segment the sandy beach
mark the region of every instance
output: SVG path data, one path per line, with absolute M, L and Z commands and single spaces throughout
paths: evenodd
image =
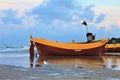
M 120 71 L 112 70 L 99 67 L 95 67 L 81 64 L 76 65 L 70 64 L 69 65 L 67 64 L 54 65 L 48 64 L 49 65 L 42 64 L 41 67 L 31 68 L 26 68 L 13 66 L 7 65 L 0 65 L 0 80 L 120 80 Z

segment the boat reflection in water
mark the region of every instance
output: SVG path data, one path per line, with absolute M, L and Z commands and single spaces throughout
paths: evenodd
M 39 57 L 35 60 L 31 60 L 31 59 L 35 59 L 33 57 L 31 58 L 30 59 L 30 66 L 33 67 L 41 67 L 43 65 L 53 64 L 58 65 L 68 65 L 66 66 L 77 65 L 75 64 L 80 65 L 80 64 L 96 67 L 102 67 L 110 69 L 119 70 L 120 70 L 120 56 L 113 56 L 106 55 L 102 56 L 59 56 L 55 57 L 57 56 L 45 57 L 44 58 L 40 56 L 41 57 Z
M 103 58 L 104 64 L 106 68 L 116 70 L 120 70 L 120 56 L 103 56 Z

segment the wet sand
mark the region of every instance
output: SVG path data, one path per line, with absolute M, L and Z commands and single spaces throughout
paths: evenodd
M 7 65 L 0 65 L 0 80 L 120 80 L 120 71 L 116 70 L 118 71 L 114 70 L 106 69 L 102 67 L 94 67 L 89 65 L 81 64 L 75 64 L 77 65 L 71 64 L 60 64 L 58 65 L 54 64 L 50 64 L 50 63 L 46 65 L 44 64 L 42 64 L 41 67 L 28 68 L 18 67 Z

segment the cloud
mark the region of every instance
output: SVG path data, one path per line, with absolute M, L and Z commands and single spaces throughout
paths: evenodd
M 0 0 L 0 10 L 9 10 L 10 9 L 14 11 L 18 11 L 19 12 L 18 16 L 20 16 L 24 15 L 24 13 L 28 10 L 32 9 L 32 8 L 37 6 L 45 2 L 43 1 L 45 0 L 11 0 L 13 1 L 9 0 L 11 1 L 5 0 Z
M 31 28 L 35 27 L 33 28 L 37 27 L 38 21 L 34 18 L 37 17 L 32 15 L 30 16 L 26 16 L 21 20 L 21 24 L 18 24 L 16 27 L 16 28 L 21 29 L 27 29 Z
M 73 0 L 50 0 L 50 1 L 45 4 L 47 5 L 41 5 L 34 8 L 33 8 L 29 14 L 34 15 L 38 16 L 37 17 L 36 19 L 40 21 L 38 22 L 45 24 L 49 24 L 54 23 L 54 20 L 56 23 L 55 19 L 56 20 L 59 20 L 59 24 L 61 20 L 61 23 L 64 23 L 62 22 L 67 23 L 62 26 L 69 26 L 80 25 L 80 22 L 84 19 L 85 19 L 91 22 L 91 20 L 92 22 L 94 18 L 94 14 L 95 14 L 92 8 L 94 7 L 93 5 L 89 6 L 83 7 L 80 5 L 76 5 L 75 1 Z M 57 25 L 58 23 L 58 21 L 57 21 Z
M 21 22 L 21 20 L 22 18 L 16 16 L 17 14 L 17 12 L 12 10 L 5 10 L 3 11 L 4 17 L 2 17 L 3 22 L 7 23 L 20 24 Z
M 31 14 L 39 16 L 38 17 L 38 18 L 40 21 L 41 22 L 52 23 L 50 22 L 56 19 L 66 20 L 70 20 L 71 16 L 71 13 L 73 6 L 74 8 L 73 4 L 74 6 L 73 0 L 52 0 L 50 1 L 45 5 L 39 6 L 38 6 L 33 9 L 32 8 Z
M 86 6 L 83 10 L 84 14 L 83 12 L 80 16 L 81 17 L 88 20 L 89 21 L 93 21 L 95 13 L 93 13 L 95 12 L 91 9 L 95 6 L 91 5 L 90 6 Z
M 120 28 L 120 20 L 118 20 L 117 23 Z
M 119 20 L 119 17 L 118 17 L 120 13 L 118 10 L 119 10 L 119 7 L 114 7 L 110 6 L 112 7 L 109 6 L 107 7 L 100 7 L 98 8 L 94 7 L 94 9 L 96 17 L 102 13 L 103 15 L 104 13 L 103 18 L 105 19 L 99 22 L 101 23 L 97 24 L 97 27 L 100 27 L 98 28 L 103 27 L 107 29 L 110 29 L 112 25 L 117 24 Z M 105 15 L 105 16 L 104 17 L 104 15 Z
M 73 0 L 48 0 L 42 1 L 44 0 L 39 0 L 34 2 L 31 0 L 32 1 L 26 0 L 27 1 L 22 0 L 18 0 L 16 1 L 10 1 L 12 2 L 6 1 L 1 1 L 1 3 L 7 4 L 11 5 L 4 8 L 0 8 L 1 10 L 3 9 L 2 13 L 0 14 L 4 14 L 6 15 L 2 15 L 1 22 L 1 24 L 6 24 L 6 26 L 12 25 L 11 28 L 14 29 L 24 29 L 37 28 L 37 26 L 40 30 L 40 28 L 45 29 L 41 27 L 46 27 L 50 28 L 50 27 L 52 28 L 56 26 L 63 28 L 67 30 L 68 28 L 72 28 L 77 29 L 77 26 L 81 26 L 81 21 L 84 19 L 88 21 L 89 22 L 93 22 L 95 15 L 95 13 L 93 9 L 95 6 L 92 5 L 86 6 L 83 7 L 80 3 L 79 5 L 77 4 L 76 6 L 76 2 Z M 20 16 L 17 15 L 21 13 L 22 12 L 18 12 L 21 11 L 25 11 L 24 15 Z M 14 3 L 17 7 L 12 8 Z M 17 11 L 18 9 L 19 11 Z
M 105 16 L 105 14 L 100 14 L 96 20 L 95 23 L 100 23 L 104 20 Z
M 41 3 L 38 5 L 29 10 L 25 11 L 27 12 L 23 14 L 25 15 L 19 16 L 18 17 L 19 12 L 15 11 L 17 10 L 12 9 L 12 8 L 7 10 L 1 11 L 2 13 L 0 14 L 5 14 L 1 19 L 1 24 L 7 24 L 5 25 L 8 29 L 12 28 L 10 29 L 24 29 L 39 28 L 44 29 L 43 27 L 53 28 L 54 27 L 58 26 L 58 28 L 62 28 L 67 30 L 69 28 L 74 28 L 74 29 L 81 25 L 81 21 L 84 19 L 89 20 L 87 21 L 92 22 L 94 18 L 94 14 L 95 14 L 93 10 L 94 5 L 93 7 L 92 5 L 90 6 L 83 7 L 80 5 L 75 5 L 75 4 L 74 0 L 50 0 L 49 2 L 49 0 L 43 3 L 46 3 L 42 5 Z M 24 2 L 23 6 L 25 4 Z M 15 3 L 17 4 L 16 1 Z M 90 13 L 92 14 L 89 14 Z M 10 25 L 12 26 L 9 26 Z
M 26 0 L 27 1 L 22 0 L 19 0 L 15 1 L 10 1 L 12 2 L 6 1 L 1 1 L 0 6 L 2 2 L 4 4 L 10 4 L 5 6 L 7 7 L 3 7 L 5 8 L 0 7 L 1 10 L 3 9 L 3 11 L 1 11 L 0 10 L 1 14 L 5 14 L 3 15 L 1 15 L 1 22 L 4 24 L 9 24 L 16 25 L 12 27 L 15 28 L 21 28 L 25 29 L 35 27 L 37 26 L 34 24 L 41 25 L 47 25 L 56 26 L 56 22 L 57 23 L 59 27 L 60 24 L 62 28 L 63 25 L 63 28 L 71 26 L 75 26 L 80 25 L 82 20 L 85 19 L 89 21 L 93 21 L 94 17 L 94 11 L 92 9 L 94 6 L 91 5 L 91 6 L 82 7 L 81 5 L 74 5 L 76 4 L 74 0 L 48 0 L 42 1 L 44 0 L 39 0 L 34 2 L 31 0 L 32 1 Z M 20 10 L 21 11 L 25 11 L 24 15 L 18 16 L 18 14 L 21 14 Z M 11 5 L 15 4 L 18 7 L 14 7 Z M 24 9 L 23 7 L 24 5 Z M 90 13 L 92 14 L 89 14 Z
M 0 40 L 1 38 L 3 42 L 4 40 L 5 42 L 6 36 L 3 35 L 12 36 L 12 38 L 15 38 L 17 36 L 18 39 L 24 42 L 25 38 L 29 36 L 30 33 L 38 37 L 43 37 L 49 39 L 59 40 L 68 41 L 72 40 L 73 38 L 80 41 L 80 39 L 82 40 L 87 38 L 85 36 L 86 32 L 86 28 L 81 25 L 81 21 L 84 20 L 88 21 L 89 31 L 97 34 L 101 36 L 98 37 L 102 37 L 103 34 L 109 35 L 106 30 L 103 29 L 112 27 L 111 28 L 115 27 L 116 29 L 113 30 L 117 30 L 119 25 L 120 25 L 120 19 L 118 19 L 119 14 L 120 14 L 117 10 L 118 9 L 119 10 L 116 6 L 115 8 L 103 7 L 96 7 L 95 5 L 91 5 L 83 6 L 83 4 L 78 4 L 74 1 L 76 0 L 35 0 L 37 1 L 29 0 L 18 0 L 10 1 L 4 0 L 0 2 L 0 26 Z M 110 31 L 109 33 L 113 31 L 110 28 L 109 32 Z M 98 28 L 96 31 L 96 27 Z M 24 39 L 23 41 L 23 37 L 24 35 Z M 103 32 L 102 34 L 101 31 Z

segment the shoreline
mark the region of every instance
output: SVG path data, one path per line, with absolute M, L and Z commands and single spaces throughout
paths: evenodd
M 42 80 L 40 79 L 45 80 L 119 80 L 120 78 L 120 71 L 116 70 L 105 69 L 105 68 L 100 67 L 96 67 L 85 65 L 79 64 L 81 65 L 72 65 L 74 64 L 66 65 L 67 64 L 56 65 L 52 64 L 46 65 L 42 64 L 44 65 L 41 65 L 41 67 L 31 68 L 27 68 L 14 66 L 8 65 L 0 65 L 0 80 L 32 80 L 30 79 L 35 80 Z

